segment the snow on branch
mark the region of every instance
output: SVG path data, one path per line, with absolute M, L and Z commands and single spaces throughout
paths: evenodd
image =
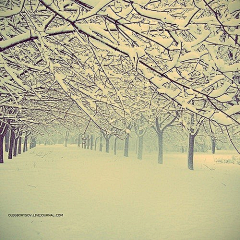
M 3 0 L 0 4 L 0 18 L 7 17 L 9 17 L 17 14 L 20 13 L 22 9 L 25 2 L 25 0 L 11 1 L 5 1 Z M 17 4 L 17 5 L 14 4 L 18 3 Z

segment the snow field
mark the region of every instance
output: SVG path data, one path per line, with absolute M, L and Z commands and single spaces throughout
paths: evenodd
M 17 239 L 29 240 L 36 239 L 42 239 L 119 240 L 158 240 L 167 239 L 172 240 L 185 239 L 234 240 L 240 239 L 240 184 L 240 166 L 235 164 L 216 164 L 213 160 L 221 155 L 195 154 L 195 171 L 187 170 L 186 155 L 180 153 L 170 154 L 165 154 L 164 165 L 157 165 L 156 156 L 152 154 L 146 155 L 144 160 L 140 161 L 133 157 L 125 158 L 121 156 L 86 150 L 73 146 L 65 147 L 58 145 L 55 146 L 39 146 L 11 160 L 6 160 L 0 167 L 0 186 L 1 190 L 0 211 L 0 218 L 1 224 L 0 239 L 8 240 Z M 64 217 L 7 217 L 15 213 L 63 213 Z M 222 157 L 231 155 L 231 153 L 221 153 Z

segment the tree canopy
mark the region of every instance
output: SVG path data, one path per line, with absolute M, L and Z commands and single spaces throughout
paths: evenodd
M 200 125 L 208 123 L 212 133 L 214 128 L 222 128 L 230 137 L 239 133 L 239 115 L 240 109 L 239 100 L 239 62 L 240 58 L 239 45 L 240 4 L 238 0 L 131 0 L 103 0 L 99 1 L 61 0 L 1 0 L 0 5 L 0 92 L 1 124 L 15 127 L 38 134 L 50 127 L 60 124 L 67 126 L 79 126 L 91 120 L 102 131 L 124 137 L 130 125 L 142 118 L 150 125 L 155 123 L 156 117 L 175 119 L 185 130 L 194 135 L 199 129 Z

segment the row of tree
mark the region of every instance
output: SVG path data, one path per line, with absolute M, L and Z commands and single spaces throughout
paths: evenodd
M 71 131 L 66 131 L 65 135 L 63 134 L 56 135 L 54 133 L 50 135 L 42 137 L 39 142 L 47 144 L 62 144 L 66 147 L 70 144 L 77 144 L 77 146 L 86 149 L 104 151 L 109 154 L 110 150 L 116 155 L 118 151 L 123 152 L 124 157 L 128 157 L 130 150 L 135 152 L 139 160 L 143 159 L 143 152 L 144 148 L 147 153 L 158 151 L 158 163 L 163 165 L 164 156 L 164 152 L 180 152 L 184 153 L 188 150 L 188 164 L 193 167 L 193 151 L 204 152 L 211 150 L 214 155 L 216 149 L 227 149 L 231 148 L 227 140 L 227 135 L 223 133 L 215 134 L 214 139 L 208 131 L 210 127 L 204 123 L 199 131 L 202 134 L 197 134 L 194 137 L 194 141 L 190 141 L 191 136 L 187 132 L 183 130 L 181 125 L 173 120 L 165 125 L 162 130 L 159 123 L 160 119 L 156 119 L 155 125 L 149 127 L 141 122 L 141 126 L 137 123 L 127 132 L 127 136 L 123 139 L 119 139 L 119 138 L 110 133 L 107 134 L 95 128 L 95 129 L 90 125 L 86 133 L 82 134 L 79 128 L 78 133 Z M 237 141 L 239 137 L 235 136 L 235 141 Z M 190 154 L 192 154 L 190 159 Z
M 10 128 L 7 124 L 1 123 L 0 128 L 1 133 L 0 136 L 0 163 L 4 163 L 4 149 L 8 154 L 8 159 L 11 159 L 19 154 L 28 150 L 28 142 L 29 134 L 27 134 L 27 133 L 23 136 L 22 132 L 17 129 L 16 129 L 11 126 Z M 30 149 L 36 147 L 36 138 L 32 136 L 31 135 L 30 140 L 29 147 Z
M 237 0 L 227 1 L 186 0 L 182 1 L 166 0 L 162 1 L 146 0 L 137 1 L 103 0 L 96 4 L 78 0 L 29 0 L 9 1 L 0 2 L 0 73 L 1 145 L 7 129 L 14 133 L 16 139 L 19 133 L 26 135 L 30 132 L 33 137 L 51 132 L 58 132 L 62 125 L 68 130 L 83 129 L 84 135 L 90 124 L 94 124 L 95 128 L 101 131 L 108 142 L 111 135 L 124 140 L 127 147 L 130 131 L 134 128 L 139 138 L 139 145 L 146 129 L 153 126 L 158 136 L 159 153 L 158 162 L 163 163 L 163 133 L 169 126 L 176 125 L 189 135 L 188 168 L 193 169 L 194 140 L 199 132 L 207 132 L 211 137 L 214 145 L 215 138 L 221 133 L 226 134 L 235 148 L 239 152 L 239 140 L 235 137 L 239 132 L 239 114 L 240 110 L 239 99 L 239 21 L 240 8 Z M 123 153 L 127 156 L 127 150 Z

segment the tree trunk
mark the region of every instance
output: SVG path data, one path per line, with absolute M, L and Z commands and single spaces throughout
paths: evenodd
M 36 147 L 36 137 L 34 137 L 34 147 Z
M 102 143 L 102 135 L 100 138 L 100 147 L 99 151 L 102 151 L 103 144 Z
M 33 142 L 32 135 L 30 138 L 30 142 L 29 149 L 33 149 L 32 148 L 33 144 L 32 146 Z
M 31 148 L 34 148 L 36 146 L 36 142 L 35 137 L 32 137 L 31 140 Z M 52 146 L 52 141 L 51 144 Z
M 20 135 L 18 142 L 18 154 L 21 154 L 21 147 L 22 137 Z
M 5 152 L 8 152 L 9 148 L 9 130 L 7 130 L 5 137 Z
M 114 155 L 116 155 L 117 151 L 117 137 L 115 137 L 114 142 Z
M 26 152 L 29 149 L 27 148 L 27 138 L 28 138 L 27 135 L 24 137 L 23 152 Z M 45 142 L 46 143 L 46 142 Z M 46 145 L 46 144 L 45 145 Z
M 16 157 L 17 155 L 17 150 L 18 142 L 18 138 L 15 138 L 14 143 L 14 147 L 13 156 Z
M 3 163 L 4 161 L 3 156 L 3 152 L 4 138 L 6 135 L 8 131 L 8 125 L 4 123 L 1 123 L 0 126 L 0 163 Z
M 140 134 L 140 135 L 138 139 L 138 154 L 137 158 L 140 160 L 142 160 L 143 148 L 143 136 L 141 131 Z
M 215 154 L 216 148 L 216 142 L 214 137 L 211 138 L 212 146 L 212 154 Z
M 14 146 L 15 136 L 15 134 L 13 130 L 9 131 L 11 132 L 10 135 L 10 141 L 8 155 L 8 159 L 12 159 Z
M 184 152 L 184 148 L 185 147 L 181 146 L 181 152 L 184 153 L 185 151 Z
M 95 152 L 97 149 L 97 141 L 98 137 L 96 137 L 95 140 Z
M 156 134 L 158 134 L 158 162 L 159 164 L 163 164 L 163 131 L 160 131 Z
M 70 132 L 66 131 L 65 138 L 64 146 L 67 147 L 68 141 L 69 133 Z
M 1 163 L 5 162 L 3 160 L 3 141 L 4 143 L 3 138 L 4 138 L 3 135 L 0 135 L 0 163 Z
M 84 134 L 82 136 L 82 148 L 85 149 L 86 147 L 86 138 Z
M 90 138 L 88 134 L 87 139 L 87 149 L 91 148 L 90 147 Z
M 194 145 L 195 135 L 189 134 L 189 140 L 188 155 L 188 168 L 191 170 L 193 170 L 193 161 L 194 149 Z
M 127 157 L 129 156 L 129 135 L 128 133 L 125 139 L 124 150 L 124 156 Z
M 106 153 L 109 153 L 109 150 L 110 140 L 107 136 L 105 140 L 106 140 Z
M 90 148 L 92 151 L 93 147 L 93 135 L 91 135 Z

